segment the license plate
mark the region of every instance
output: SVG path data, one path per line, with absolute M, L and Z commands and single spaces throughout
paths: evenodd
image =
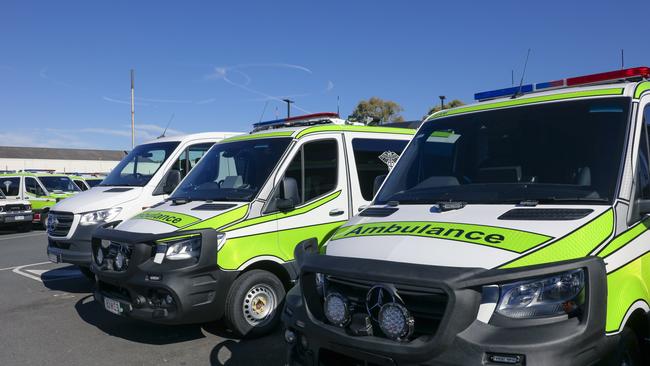
M 121 304 L 117 301 L 112 299 L 106 298 L 104 298 L 104 301 L 105 309 L 110 312 L 119 315 L 121 315 L 122 311 Z
M 21 221 L 25 219 L 25 216 L 16 216 L 13 218 L 17 221 Z
M 48 258 L 51 262 L 56 263 L 60 263 L 61 261 L 61 260 L 60 256 L 52 253 L 48 253 Z

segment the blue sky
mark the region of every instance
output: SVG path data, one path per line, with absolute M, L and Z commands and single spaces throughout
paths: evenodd
M 348 115 L 359 100 L 374 96 L 394 100 L 404 107 L 403 117 L 417 120 L 443 95 L 469 102 L 476 91 L 510 86 L 512 69 L 518 80 L 527 48 L 532 50 L 525 81 L 537 82 L 619 68 L 621 48 L 625 49 L 626 66 L 650 64 L 647 22 L 647 3 L 639 1 L 500 1 L 305 1 L 43 1 L 5 0 L 0 7 L 0 145 L 130 149 L 129 69 L 136 69 L 136 108 L 137 142 L 156 137 L 173 114 L 172 133 L 210 131 L 245 131 L 264 114 L 265 120 L 285 115 L 285 106 L 277 99 L 288 96 L 296 101 L 296 107 L 307 112 L 334 111 L 339 96 L 342 116 Z

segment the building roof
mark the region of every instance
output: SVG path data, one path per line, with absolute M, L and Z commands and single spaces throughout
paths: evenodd
M 120 161 L 126 155 L 126 151 L 112 150 L 78 149 L 56 148 L 24 147 L 0 146 L 0 159 L 7 159 L 11 158 L 16 159 L 43 159 L 66 160 L 85 160 L 108 161 Z

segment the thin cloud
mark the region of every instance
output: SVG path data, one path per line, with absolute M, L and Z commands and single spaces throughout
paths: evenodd
M 329 92 L 334 89 L 334 83 L 330 80 L 329 80 L 326 87 L 325 92 Z
M 145 98 L 139 98 L 137 97 L 134 99 L 146 102 L 159 103 L 164 103 L 185 104 L 191 104 L 195 102 L 191 100 L 170 99 L 165 99 Z
M 111 98 L 106 96 L 102 96 L 102 99 L 105 101 L 113 103 L 129 105 L 131 104 L 131 102 L 127 100 L 123 100 Z M 149 106 L 149 104 L 145 103 L 135 102 L 135 105 L 144 106 Z
M 216 98 L 208 98 L 210 99 L 200 100 L 195 102 L 195 104 L 199 105 L 210 104 L 216 101 Z
M 72 88 L 76 89 L 85 90 L 85 88 L 81 88 L 81 87 L 64 82 L 61 81 L 57 79 L 50 77 L 48 73 L 48 68 L 47 66 L 40 69 L 39 75 L 42 79 L 46 80 L 56 85 L 62 86 L 68 88 Z

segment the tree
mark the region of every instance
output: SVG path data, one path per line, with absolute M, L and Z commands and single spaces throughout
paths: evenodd
M 403 111 L 403 109 L 398 103 L 388 100 L 384 100 L 377 97 L 372 97 L 368 100 L 364 100 L 360 101 L 349 118 L 359 121 L 370 121 L 381 124 L 383 123 L 398 122 L 403 122 L 404 118 L 399 113 Z
M 445 104 L 444 105 L 444 109 L 447 109 L 456 107 L 464 105 L 464 103 L 457 99 L 455 99 Z M 430 115 L 441 110 L 440 104 L 436 106 L 431 108 L 425 117 L 425 118 Z

